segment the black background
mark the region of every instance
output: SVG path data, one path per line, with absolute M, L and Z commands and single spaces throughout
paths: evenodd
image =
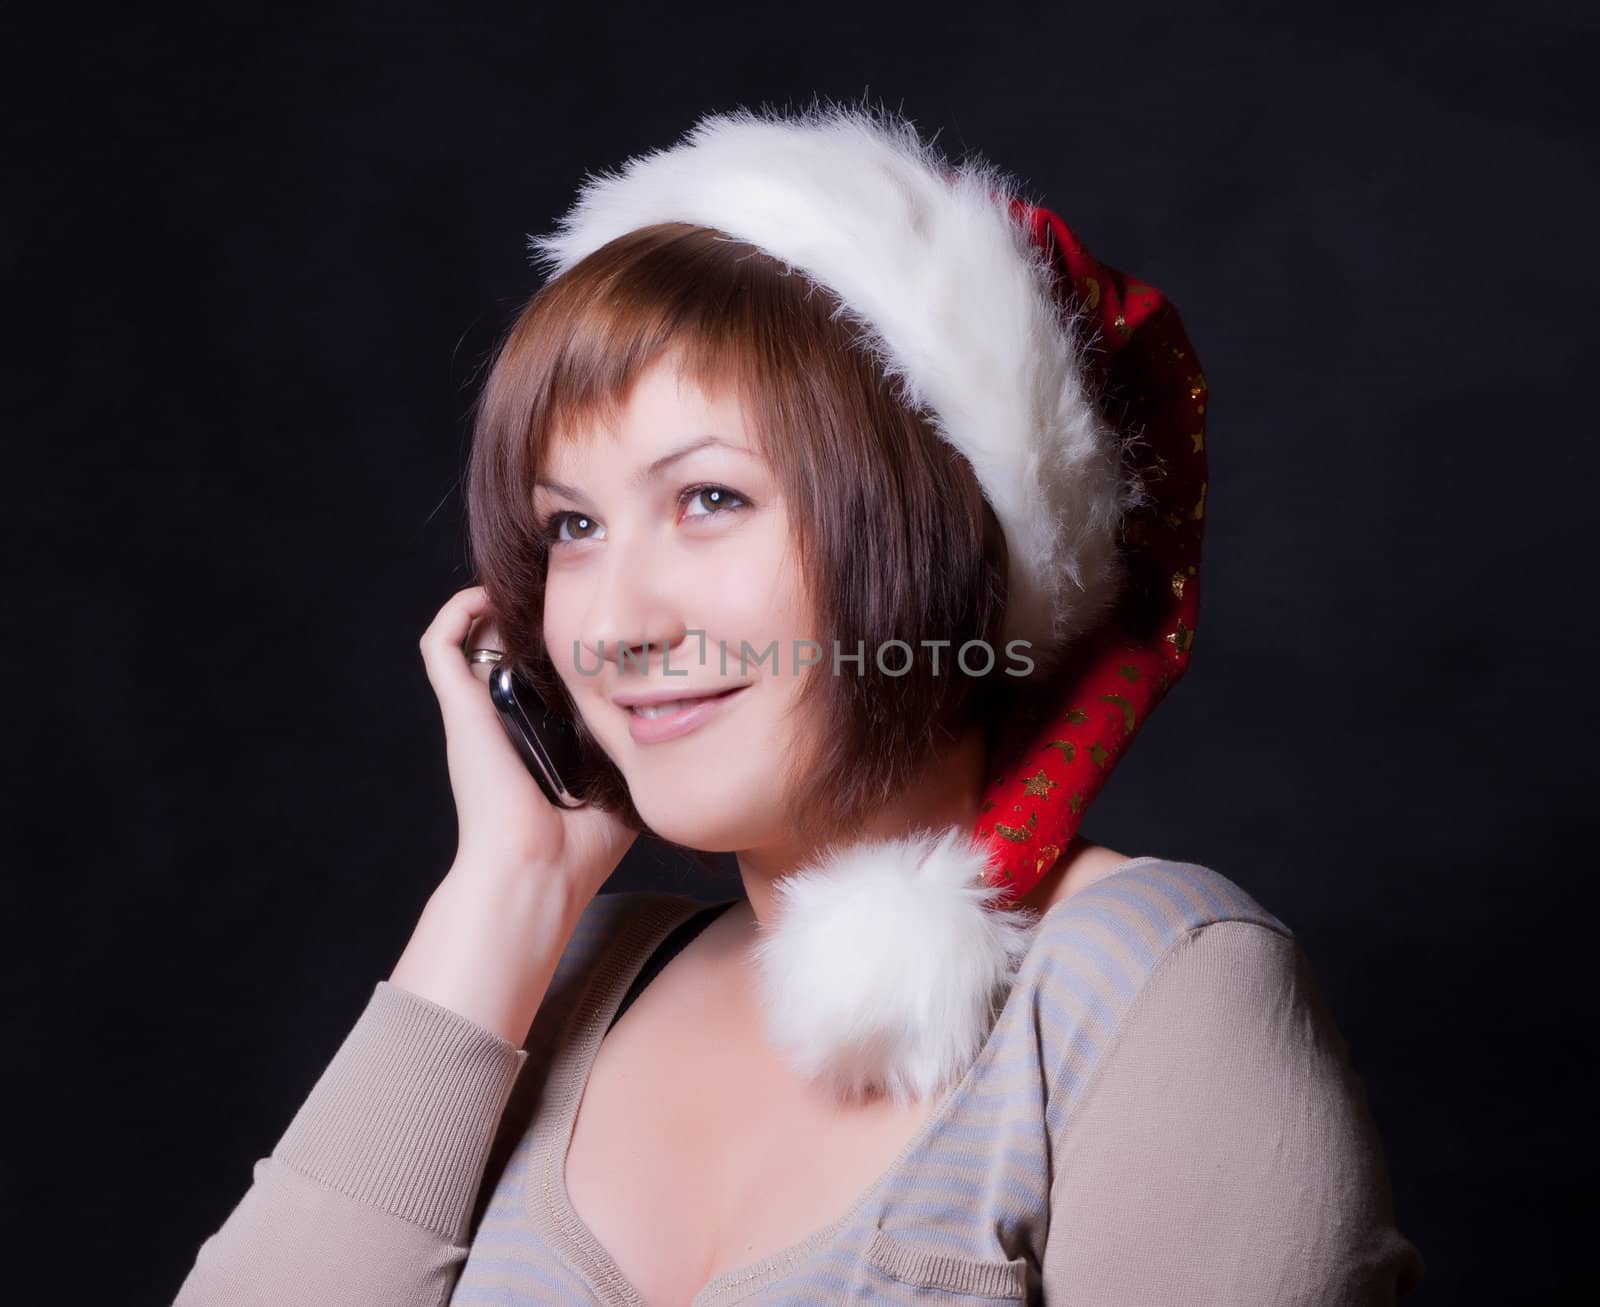
M 1595 302 L 1595 9 L 1570 6 L 1144 5 L 1028 7 L 322 5 L 314 9 L 6 9 L 6 558 L 6 835 L 13 891 L 4 949 L 19 1032 L 6 1178 L 15 1286 L 36 1276 L 66 1302 L 167 1303 L 400 952 L 455 843 L 442 735 L 416 641 L 447 595 L 469 582 L 459 486 L 471 399 L 496 336 L 535 286 L 524 237 L 550 229 L 584 173 L 670 143 L 706 110 L 866 95 L 905 111 L 953 154 L 974 148 L 1021 178 L 1107 261 L 1166 291 L 1181 311 L 1210 381 L 1204 604 L 1191 667 L 1096 804 L 1084 830 L 1113 849 L 1201 862 L 1233 878 L 1297 930 L 1347 1037 L 1386 1144 L 1400 1229 L 1424 1252 L 1428 1278 L 1411 1303 L 1572 1300 L 1593 1289 L 1594 1172 L 1576 1058 L 1593 1029 L 1591 857 Z M 636 850 L 611 883 L 723 896 L 729 889 Z

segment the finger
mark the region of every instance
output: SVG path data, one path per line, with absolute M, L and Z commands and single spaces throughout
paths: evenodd
M 476 661 L 469 663 L 469 671 L 472 677 L 481 684 L 488 686 L 495 664 L 485 661 Z
M 481 616 L 474 619 L 468 634 L 463 643 L 464 650 L 468 653 L 477 650 L 494 650 L 503 652 L 504 646 L 497 625 L 492 616 Z
M 456 592 L 443 604 L 423 634 L 422 640 L 426 644 L 452 642 L 461 645 L 475 620 L 488 610 L 489 603 L 486 587 L 472 586 Z
M 468 660 L 469 669 L 474 677 L 486 685 L 498 664 L 498 660 L 488 661 L 473 658 L 473 654 L 481 650 L 493 650 L 503 653 L 504 647 L 495 620 L 491 617 L 479 617 L 474 619 L 464 644 Z
M 488 599 L 484 587 L 470 587 L 449 598 L 424 633 L 419 642 L 429 680 L 440 695 L 453 692 L 478 679 L 469 671 L 464 646 L 465 639 L 473 623 L 488 610 Z

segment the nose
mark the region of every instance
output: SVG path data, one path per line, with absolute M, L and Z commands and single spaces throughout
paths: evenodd
M 583 668 L 603 670 L 605 661 L 615 664 L 614 675 L 658 675 L 661 663 L 668 663 L 674 672 L 688 664 L 684 653 L 689 631 L 682 605 L 675 600 L 670 565 L 661 564 L 662 551 L 645 538 L 630 549 L 609 545 L 604 565 L 598 571 L 580 636 L 584 651 Z

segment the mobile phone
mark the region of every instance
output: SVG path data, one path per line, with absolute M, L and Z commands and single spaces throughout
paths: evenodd
M 553 804 L 566 808 L 582 807 L 584 802 L 570 789 L 578 771 L 579 739 L 572 723 L 547 707 L 540 695 L 508 666 L 501 664 L 494 667 L 489 679 L 490 695 L 508 734 L 540 788 Z

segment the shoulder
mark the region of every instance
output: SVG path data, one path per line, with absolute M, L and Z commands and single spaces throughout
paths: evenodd
M 1184 1015 L 1215 1034 L 1250 1018 L 1247 1008 L 1262 995 L 1279 991 L 1297 964 L 1298 946 L 1289 927 L 1234 881 L 1205 865 L 1153 858 L 1140 860 L 1097 881 L 1051 908 L 1041 919 L 1017 981 L 1031 989 L 1050 1101 L 1052 1128 L 1058 1127 L 1135 1021 L 1146 1021 L 1151 1007 Z
M 1047 916 L 1069 917 L 1106 910 L 1116 904 L 1136 901 L 1148 904 L 1142 914 L 1152 921 L 1159 917 L 1178 927 L 1192 927 L 1220 920 L 1248 919 L 1288 933 L 1289 927 L 1241 885 L 1218 870 L 1196 862 L 1153 857 L 1135 859 L 1090 883 L 1081 891 L 1059 902 Z
M 1045 989 L 1065 984 L 1080 992 L 1093 991 L 1101 996 L 1102 1016 L 1122 1017 L 1158 969 L 1210 931 L 1216 933 L 1210 944 L 1226 939 L 1249 941 L 1245 948 L 1258 962 L 1295 952 L 1292 929 L 1229 877 L 1205 865 L 1153 858 L 1137 860 L 1056 904 L 1040 919 L 1025 967 Z M 1064 1019 L 1071 1017 L 1070 1004 L 1057 1010 Z
M 1168 1017 L 1181 1016 L 1198 1031 L 1222 1038 L 1241 1023 L 1282 1020 L 1285 1014 L 1271 1005 L 1294 985 L 1305 963 L 1291 928 L 1233 880 L 1201 864 L 1149 858 L 1103 878 L 1052 908 L 1041 920 L 1022 973 L 1041 992 L 1041 1042 L 1049 1059 L 1055 1113 L 1061 1114 L 1134 1023 L 1151 1024 L 1150 1009 Z
M 1053 1181 L 1052 1217 L 1080 1225 L 1074 1261 L 1110 1256 L 1121 1235 L 1096 1223 L 1096 1211 L 1112 1215 L 1120 1193 L 1150 1221 L 1155 1250 L 1185 1247 L 1182 1259 L 1161 1254 L 1147 1265 L 1154 1300 L 1160 1300 L 1165 1266 L 1174 1279 L 1211 1265 L 1219 1284 L 1232 1275 L 1242 1302 L 1383 1301 L 1421 1279 L 1421 1257 L 1391 1224 L 1389 1179 L 1365 1092 L 1307 958 L 1287 926 L 1226 877 L 1204 866 L 1162 862 L 1128 869 L 1092 886 L 1051 914 L 1041 971 L 1063 992 L 1080 994 L 1075 1009 L 1063 1013 L 1050 1099 Z

